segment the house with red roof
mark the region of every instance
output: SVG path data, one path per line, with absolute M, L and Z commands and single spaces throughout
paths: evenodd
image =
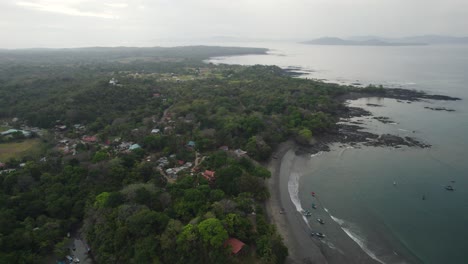
M 203 172 L 202 176 L 209 181 L 214 181 L 215 179 L 215 171 L 205 170 L 205 172 Z
M 97 142 L 97 137 L 95 136 L 84 136 L 83 139 L 84 142 L 89 143 L 93 143 Z
M 231 254 L 236 255 L 238 255 L 240 251 L 241 252 L 245 245 L 243 242 L 235 238 L 229 238 L 224 242 L 224 246 L 227 247 L 229 246 L 231 249 Z

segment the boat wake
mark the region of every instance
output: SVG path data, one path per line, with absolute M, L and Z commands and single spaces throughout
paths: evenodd
M 325 211 L 327 212 L 334 222 L 336 222 L 347 235 L 360 246 L 361 249 L 372 258 L 377 261 L 383 264 L 385 264 L 385 262 L 384 262 L 377 257 L 375 253 L 370 250 L 367 245 L 367 242 L 363 235 L 359 232 L 359 228 L 354 224 L 350 222 L 346 222 L 345 220 L 335 217 L 329 213 L 328 209 L 324 208 Z

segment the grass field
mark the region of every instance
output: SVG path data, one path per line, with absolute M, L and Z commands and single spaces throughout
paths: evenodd
M 30 139 L 20 142 L 16 143 L 4 143 L 0 144 L 0 161 L 3 162 L 7 161 L 11 158 L 20 158 L 24 156 L 29 155 L 33 156 L 39 153 L 41 147 L 41 143 L 40 139 Z
M 2 126 L 0 124 L 0 132 L 6 131 L 6 130 L 10 129 L 10 127 Z

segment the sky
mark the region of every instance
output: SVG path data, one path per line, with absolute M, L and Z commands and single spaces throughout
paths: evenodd
M 431 34 L 462 36 L 468 36 L 468 0 L 73 0 L 72 0 L 0 0 L 0 48 L 21 48 L 50 47 L 55 48 L 97 46 L 157 46 L 170 40 L 177 41 L 181 40 L 197 42 L 219 36 L 224 36 L 249 39 L 305 40 L 326 36 L 348 37 L 352 36 L 373 35 L 392 37 Z

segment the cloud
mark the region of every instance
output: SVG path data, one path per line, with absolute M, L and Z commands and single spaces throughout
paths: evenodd
M 113 8 L 124 8 L 128 7 L 128 4 L 126 3 L 105 3 L 106 6 Z
M 133 45 L 156 45 L 155 39 L 186 39 L 198 43 L 213 36 L 232 36 L 242 38 L 284 39 L 303 40 L 325 36 L 346 37 L 356 35 L 378 35 L 392 37 L 427 34 L 468 35 L 466 20 L 468 16 L 468 0 L 352 0 L 161 0 L 0 0 L 0 47 L 52 46 L 57 47 L 74 46 L 123 45 L 132 40 Z
M 108 10 L 104 9 L 104 7 L 102 11 L 85 11 L 78 8 L 77 7 L 89 1 L 73 0 L 62 1 L 50 0 L 30 0 L 28 1 L 21 1 L 16 3 L 16 5 L 22 7 L 31 9 L 41 11 L 56 13 L 64 15 L 75 16 L 93 17 L 107 19 L 114 19 L 119 18 Z M 122 7 L 122 5 L 116 4 L 110 4 L 114 7 Z

